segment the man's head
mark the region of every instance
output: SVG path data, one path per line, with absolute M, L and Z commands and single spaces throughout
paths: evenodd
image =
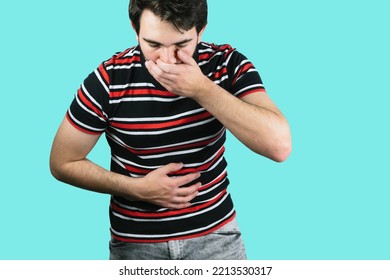
M 187 31 L 194 27 L 199 34 L 206 25 L 207 23 L 207 14 L 208 12 L 206 0 L 134 0 L 130 0 L 129 11 L 129 16 L 136 33 L 138 34 L 140 30 L 140 22 L 142 14 L 145 10 L 149 10 L 164 21 L 169 22 L 179 30 L 182 31 Z
M 156 61 L 160 59 L 165 62 L 173 64 L 181 62 L 176 53 L 180 50 L 192 56 L 195 51 L 207 22 L 207 5 L 206 0 L 195 1 L 193 0 L 131 0 L 129 8 L 130 18 L 134 29 L 137 35 L 137 39 L 146 60 Z

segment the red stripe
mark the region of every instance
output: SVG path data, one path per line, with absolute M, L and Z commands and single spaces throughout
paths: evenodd
M 98 108 L 88 99 L 87 98 L 84 93 L 80 88 L 78 91 L 78 95 L 81 100 L 86 106 L 92 110 L 101 117 L 104 118 L 104 116 L 100 109 Z
M 263 89 L 259 88 L 257 89 L 256 89 L 245 92 L 244 93 L 239 95 L 239 98 L 241 98 L 245 96 L 253 93 L 260 92 L 266 93 L 266 91 L 263 87 Z
M 206 111 L 201 114 L 194 116 L 177 120 L 159 123 L 141 123 L 131 124 L 125 123 L 111 122 L 110 124 L 114 127 L 122 129 L 133 130 L 141 130 L 160 129 L 164 129 L 176 126 L 184 125 L 190 123 L 209 118 L 211 115 L 210 113 Z
M 182 236 L 180 237 L 175 237 L 160 239 L 138 239 L 121 237 L 112 233 L 111 232 L 111 236 L 115 239 L 119 241 L 125 242 L 144 243 L 148 243 L 165 242 L 173 240 L 182 240 L 192 238 L 200 237 L 211 233 L 217 230 L 233 220 L 236 215 L 236 213 L 235 213 L 225 221 L 215 227 L 203 232 L 195 234 Z
M 107 84 L 105 85 L 109 85 L 110 81 L 109 83 L 109 77 L 108 73 L 107 73 L 105 68 L 104 68 L 103 64 L 99 64 L 101 65 L 98 68 L 99 73 L 100 73 L 103 78 L 105 83 Z
M 215 137 L 211 139 L 199 142 L 184 145 L 171 147 L 167 148 L 163 148 L 146 150 L 135 150 L 131 148 L 128 148 L 128 150 L 138 155 L 142 155 L 157 154 L 164 153 L 172 151 L 180 151 L 198 147 L 203 147 L 217 140 L 220 136 L 220 134 Z
M 213 53 L 207 53 L 199 55 L 199 59 L 200 61 L 207 60 L 213 56 L 215 54 Z
M 80 131 L 87 134 L 94 135 L 100 135 L 103 133 L 101 132 L 96 132 L 84 129 L 75 123 L 71 118 L 67 112 L 66 117 L 67 119 L 71 125 Z
M 220 46 L 217 46 L 213 44 L 212 43 L 211 47 L 213 50 L 213 52 L 200 54 L 199 56 L 199 60 L 201 61 L 205 61 L 208 60 L 214 56 L 218 52 L 225 52 L 224 56 L 225 58 L 232 52 L 236 50 L 229 45 L 228 44 Z
M 233 84 L 235 84 L 237 80 L 241 75 L 249 70 L 249 69 L 254 68 L 253 64 L 252 63 L 248 63 L 246 64 L 241 68 L 240 69 L 235 78 L 233 81 Z
M 124 51 L 123 52 L 116 55 L 117 59 L 121 59 L 122 58 L 126 55 L 130 53 L 129 52 L 133 51 L 135 48 L 136 47 L 131 47 L 133 48 L 130 48 Z
M 147 150 L 139 150 L 126 146 L 124 147 L 129 151 L 137 155 L 151 155 L 164 153 L 172 151 L 181 151 L 193 148 L 202 147 L 206 146 L 210 143 L 214 142 L 219 136 L 216 137 L 212 139 L 185 145 L 172 147 L 168 148 L 153 149 Z
M 201 171 L 205 171 L 206 170 L 218 160 L 221 158 L 225 150 L 225 149 L 223 146 L 218 153 L 213 159 L 211 162 L 207 163 L 196 168 L 190 168 L 182 169 L 176 172 L 171 173 L 170 175 L 176 175 L 176 176 L 180 175 L 184 175 Z
M 215 185 L 224 180 L 227 176 L 227 172 L 226 171 L 223 173 L 218 177 L 214 179 L 214 180 L 207 184 L 201 186 L 201 187 L 197 190 L 202 191 L 211 187 Z
M 184 168 L 178 171 L 170 173 L 169 175 L 174 176 L 181 176 L 186 175 L 190 173 L 193 173 L 206 170 L 218 160 L 220 159 L 223 154 L 226 148 L 222 147 L 218 153 L 213 159 L 213 160 L 208 163 L 207 163 L 196 168 Z M 144 168 L 141 168 L 125 164 L 125 167 L 127 171 L 143 175 L 145 175 L 152 171 L 152 170 Z
M 224 68 L 223 68 L 219 71 L 215 73 L 214 73 L 213 77 L 216 79 L 220 78 L 221 77 L 228 72 L 227 71 L 226 67 L 225 66 Z
M 125 209 L 116 204 L 112 202 L 111 205 L 112 210 L 121 214 L 129 217 L 146 218 L 157 218 L 172 217 L 185 214 L 191 213 L 195 213 L 212 205 L 219 201 L 226 193 L 226 189 L 224 189 L 216 198 L 200 205 L 194 206 L 179 210 L 175 210 L 164 212 L 157 213 L 155 212 L 142 212 Z
M 115 65 L 124 65 L 129 64 L 127 65 L 134 63 L 141 62 L 141 58 L 138 56 L 134 56 L 130 58 L 120 58 L 116 57 L 112 64 Z
M 145 175 L 152 171 L 153 170 L 142 168 L 140 168 L 128 165 L 125 165 L 125 167 L 127 171 L 143 175 Z
M 157 90 L 147 88 L 145 89 L 128 89 L 120 91 L 112 91 L 110 94 L 111 97 L 115 98 L 119 98 L 127 96 L 132 96 L 136 95 L 140 96 L 145 95 L 152 95 L 166 97 L 177 97 L 177 95 L 170 92 L 169 91 Z

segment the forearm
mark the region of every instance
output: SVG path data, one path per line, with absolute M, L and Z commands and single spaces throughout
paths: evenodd
M 54 177 L 63 182 L 77 187 L 96 192 L 107 194 L 116 195 L 128 198 L 136 196 L 136 189 L 139 188 L 140 183 L 140 179 L 136 179 L 109 171 L 94 163 L 86 159 L 74 161 L 59 164 L 51 163 L 51 170 Z
M 291 139 L 289 126 L 285 118 L 276 108 L 272 110 L 267 108 L 246 102 L 232 95 L 222 88 L 210 81 L 206 83 L 203 90 L 194 98 L 198 103 L 207 110 L 215 117 L 236 137 L 250 149 L 259 154 L 267 157 L 276 161 L 282 161 L 286 159 L 291 149 Z
M 184 52 L 178 50 L 177 54 L 182 64 L 170 64 L 159 60 L 145 64 L 152 76 L 164 86 L 168 90 L 181 96 L 192 98 L 208 111 L 216 118 L 243 143 L 255 152 L 276 161 L 285 161 L 291 150 L 291 140 L 289 127 L 287 121 L 270 99 L 265 94 L 255 93 L 245 96 L 242 100 L 237 98 L 222 88 L 212 82 L 208 77 L 204 76 L 197 63 L 193 58 Z

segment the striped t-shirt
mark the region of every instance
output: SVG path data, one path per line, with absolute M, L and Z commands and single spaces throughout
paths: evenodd
M 226 170 L 227 164 L 224 157 L 225 127 L 208 112 L 192 99 L 175 95 L 164 88 L 149 74 L 144 64 L 145 60 L 138 46 L 118 53 L 103 63 L 86 78 L 77 93 L 67 113 L 67 118 L 75 127 L 84 132 L 92 134 L 105 134 L 111 150 L 111 171 L 135 178 L 139 178 L 160 167 L 175 162 L 185 163 L 183 169 L 171 175 L 178 176 L 198 171 L 202 174 L 199 180 L 202 185 L 196 198 L 191 201 L 192 205 L 185 209 L 178 210 L 166 209 L 143 201 L 132 201 L 116 196 L 111 196 L 110 209 L 111 235 L 114 239 L 126 242 L 157 242 L 202 236 L 215 230 L 233 219 L 235 215 L 233 203 L 227 189 L 229 183 Z M 214 82 L 239 98 L 251 93 L 264 90 L 260 76 L 250 61 L 229 45 L 216 45 L 202 42 L 197 47 L 194 57 L 203 73 Z

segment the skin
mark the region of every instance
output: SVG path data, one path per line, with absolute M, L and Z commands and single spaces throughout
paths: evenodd
M 218 119 L 233 134 L 250 149 L 259 154 L 278 162 L 284 161 L 291 152 L 291 138 L 288 123 L 282 114 L 266 93 L 260 91 L 246 96 L 241 99 L 235 97 L 204 76 L 196 62 L 192 57 L 197 45 L 201 40 L 204 29 L 198 34 L 195 27 L 187 31 L 179 30 L 169 23 L 162 20 L 146 9 L 141 16 L 140 29 L 137 39 L 147 61 L 145 65 L 152 76 L 168 90 L 178 95 L 192 98 Z M 190 202 L 198 193 L 198 189 L 201 185 L 197 183 L 186 188 L 179 188 L 185 184 L 190 183 L 200 177 L 200 173 L 192 173 L 184 176 L 171 178 L 168 174 L 182 169 L 183 163 L 172 163 L 150 172 L 143 178 L 132 178 L 109 171 L 88 160 L 87 156 L 94 147 L 100 136 L 83 133 L 72 126 L 65 118 L 59 128 L 53 143 L 50 159 L 50 166 L 52 174 L 60 181 L 92 191 L 116 195 L 135 200 L 146 201 L 164 207 L 175 209 L 181 209 L 191 206 Z

